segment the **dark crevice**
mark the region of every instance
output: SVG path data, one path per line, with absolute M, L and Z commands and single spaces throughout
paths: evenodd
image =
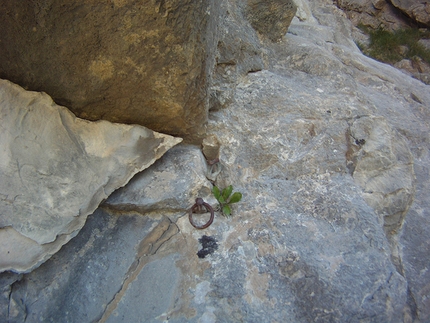
M 27 317 L 28 311 L 25 299 L 21 298 L 19 298 L 19 304 L 17 301 L 13 296 L 16 290 L 17 290 L 17 286 L 21 281 L 24 275 L 20 275 L 19 278 L 10 285 L 10 289 L 8 297 L 7 320 L 8 323 L 11 322 L 21 322 L 25 323 Z M 15 302 L 15 308 L 12 308 L 11 303 L 11 302 Z M 12 315 L 11 311 L 15 312 L 12 318 Z
M 410 310 L 410 314 L 413 322 L 418 321 L 419 321 L 419 314 L 418 309 L 415 298 L 410 288 L 411 287 L 408 287 L 407 292 L 407 304 Z
M 100 208 L 112 215 L 131 214 L 139 214 L 143 216 L 148 216 L 150 217 L 153 212 L 168 214 L 181 213 L 186 211 L 180 207 L 174 207 L 166 208 L 168 207 L 161 208 L 157 205 L 150 206 L 144 205 L 139 205 L 130 203 L 126 204 L 127 203 L 121 204 L 109 204 L 109 200 L 106 200 L 101 203 Z
M 262 69 L 260 68 L 256 68 L 258 69 L 252 69 L 247 72 L 247 74 L 257 73 L 258 72 L 262 71 Z

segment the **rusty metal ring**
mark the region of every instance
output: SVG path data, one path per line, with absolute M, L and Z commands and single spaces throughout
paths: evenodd
M 201 198 L 197 198 L 195 204 L 190 208 L 189 213 L 189 220 L 192 226 L 196 228 L 197 229 L 204 229 L 210 226 L 212 223 L 214 219 L 214 211 L 212 207 Z M 205 224 L 201 226 L 196 225 L 193 221 L 192 215 L 196 209 L 201 209 L 202 206 L 206 208 L 206 210 L 210 212 L 211 214 L 209 221 Z

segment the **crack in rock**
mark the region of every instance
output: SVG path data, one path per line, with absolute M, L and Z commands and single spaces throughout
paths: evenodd
M 372 207 L 381 220 L 388 241 L 391 249 L 391 259 L 399 274 L 404 275 L 404 271 L 398 245 L 398 235 L 403 225 L 407 213 L 414 199 L 415 193 L 415 175 L 413 165 L 413 157 L 406 140 L 400 133 L 391 127 L 383 117 L 363 117 L 350 124 L 346 132 L 347 144 L 346 156 L 348 169 L 355 182 L 361 187 L 364 199 L 368 205 Z
M 98 322 L 103 323 L 107 321 L 110 316 L 117 307 L 119 303 L 125 294 L 129 286 L 138 276 L 146 264 L 150 262 L 151 258 L 149 257 L 156 254 L 162 245 L 168 241 L 179 232 L 179 230 L 175 223 L 172 222 L 166 217 L 159 223 L 140 243 L 138 247 L 136 259 L 129 268 L 127 272 L 124 276 L 125 278 L 121 287 L 106 307 L 104 312 Z

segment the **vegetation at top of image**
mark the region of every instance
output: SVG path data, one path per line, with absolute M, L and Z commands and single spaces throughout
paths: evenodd
M 239 202 L 242 198 L 242 193 L 238 192 L 236 192 L 232 193 L 233 189 L 232 185 L 227 186 L 229 187 L 223 189 L 222 191 L 216 186 L 213 187 L 212 191 L 215 197 L 218 201 L 220 205 L 220 209 L 222 213 L 225 217 L 227 217 L 231 216 L 231 204 Z
M 386 63 L 394 63 L 404 59 L 412 59 L 415 57 L 419 57 L 426 62 L 430 64 L 430 51 L 417 42 L 421 39 L 426 38 L 430 38 L 430 30 L 426 30 L 413 28 L 407 29 L 402 29 L 392 32 L 384 30 L 381 28 L 374 30 L 368 27 L 361 25 L 357 26 L 370 37 L 370 42 L 368 46 L 364 46 L 363 44 L 358 44 L 359 48 L 366 55 Z

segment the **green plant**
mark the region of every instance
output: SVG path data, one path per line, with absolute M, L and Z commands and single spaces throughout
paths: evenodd
M 359 28 L 369 35 L 370 44 L 366 47 L 359 43 L 359 48 L 367 55 L 380 61 L 393 64 L 405 58 L 410 59 L 418 56 L 428 63 L 430 63 L 430 51 L 423 46 L 418 41 L 422 38 L 430 38 L 430 32 L 427 30 L 412 28 L 404 29 L 400 29 L 393 32 L 388 31 L 381 28 L 374 30 L 368 27 L 359 24 Z
M 242 198 L 242 193 L 238 192 L 236 192 L 232 193 L 233 189 L 232 185 L 227 186 L 229 187 L 223 189 L 222 191 L 216 186 L 213 187 L 212 191 L 215 197 L 219 203 L 220 205 L 220 209 L 222 213 L 225 217 L 227 217 L 231 216 L 231 204 L 239 202 Z

